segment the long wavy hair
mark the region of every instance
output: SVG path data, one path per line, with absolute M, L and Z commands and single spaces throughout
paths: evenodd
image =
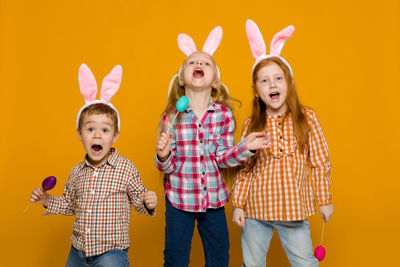
M 272 57 L 262 60 L 254 69 L 252 80 L 252 86 L 254 97 L 252 103 L 252 112 L 250 117 L 250 121 L 246 135 L 250 134 L 252 132 L 262 131 L 266 128 L 267 118 L 267 105 L 258 97 L 256 97 L 257 89 L 256 85 L 259 70 L 270 64 L 275 63 L 283 70 L 287 84 L 287 97 L 286 101 L 288 108 L 283 120 L 285 120 L 290 114 L 293 121 L 293 126 L 297 143 L 301 152 L 304 152 L 308 145 L 308 138 L 309 128 L 306 117 L 303 111 L 304 107 L 300 102 L 297 94 L 295 84 L 292 76 L 291 76 L 289 68 L 277 57 Z M 252 158 L 246 168 L 249 172 L 253 169 L 257 162 L 258 158 L 258 153 Z M 283 131 L 284 123 L 282 123 L 282 133 Z

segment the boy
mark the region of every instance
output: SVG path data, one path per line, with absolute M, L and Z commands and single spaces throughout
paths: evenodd
M 81 91 L 86 103 L 78 113 L 77 124 L 78 137 L 87 153 L 84 161 L 78 164 L 72 169 L 69 179 L 64 188 L 64 194 L 58 197 L 49 195 L 40 188 L 34 189 L 31 196 L 31 202 L 42 204 L 47 209 L 44 215 L 58 214 L 67 215 L 76 215 L 71 238 L 72 244 L 66 266 L 129 266 L 127 251 L 130 245 L 129 230 L 130 204 L 136 211 L 154 217 L 157 200 L 155 193 L 144 188 L 138 171 L 130 160 L 120 156 L 117 150 L 111 147 L 118 139 L 120 123 L 118 112 L 109 101 L 119 88 L 122 76 L 122 68 L 117 65 L 103 81 L 101 92 L 101 100 L 95 100 L 97 92 L 97 86 L 92 73 L 86 65 L 82 64 L 79 75 Z

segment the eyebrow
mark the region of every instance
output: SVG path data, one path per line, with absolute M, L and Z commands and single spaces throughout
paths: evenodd
M 94 123 L 95 123 L 95 121 L 88 121 L 84 123 L 85 127 L 87 124 Z M 107 122 L 105 123 L 103 123 L 112 127 L 114 125 L 112 124 L 111 124 Z

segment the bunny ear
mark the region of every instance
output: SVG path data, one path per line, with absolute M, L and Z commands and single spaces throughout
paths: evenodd
M 83 95 L 85 102 L 88 102 L 96 99 L 97 91 L 98 90 L 96 81 L 93 74 L 89 68 L 86 64 L 82 64 L 79 69 L 79 83 L 81 94 Z
M 212 56 L 218 47 L 221 41 L 223 33 L 222 28 L 219 26 L 217 26 L 211 31 L 204 44 L 203 47 L 202 51 Z
M 266 46 L 264 40 L 260 31 L 258 27 L 252 20 L 248 19 L 246 22 L 246 31 L 250 46 L 253 57 L 257 59 L 257 58 L 266 54 Z
M 105 101 L 109 103 L 111 99 L 115 94 L 118 90 L 120 86 L 122 78 L 122 68 L 120 65 L 116 65 L 112 70 L 103 80 L 100 95 L 100 99 Z
M 270 51 L 271 55 L 280 55 L 282 49 L 287 39 L 289 39 L 292 35 L 295 29 L 294 26 L 291 25 L 282 30 L 274 36 L 271 42 L 270 47 Z
M 178 35 L 178 46 L 183 53 L 187 56 L 188 56 L 197 51 L 197 49 L 195 44 L 192 38 L 186 34 L 182 34 L 184 33 Z

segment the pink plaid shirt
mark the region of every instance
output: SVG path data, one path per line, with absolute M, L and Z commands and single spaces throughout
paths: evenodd
M 165 173 L 164 182 L 165 195 L 173 206 L 181 210 L 192 212 L 204 212 L 209 208 L 218 208 L 223 206 L 229 201 L 229 193 L 226 187 L 221 173 L 220 168 L 234 167 L 254 155 L 246 147 L 243 139 L 235 146 L 233 146 L 234 138 L 234 131 L 235 127 L 233 114 L 228 108 L 212 101 L 203 119 L 200 121 L 190 107 L 181 113 L 171 129 L 172 138 L 171 143 L 171 153 L 168 159 L 163 163 L 159 161 L 156 154 L 155 161 L 156 165 L 159 170 Z M 171 116 L 162 115 L 161 129 L 164 129 Z
M 64 194 L 60 196 L 50 196 L 48 207 L 44 215 L 51 215 L 55 214 L 68 215 L 76 215 L 71 238 L 73 246 L 77 249 L 85 252 L 87 257 L 101 254 L 112 249 L 124 249 L 130 247 L 129 228 L 129 219 L 132 205 L 137 212 L 150 215 L 140 199 L 139 194 L 145 192 L 139 173 L 133 164 L 129 159 L 120 156 L 116 149 L 112 148 L 108 160 L 101 166 L 97 168 L 93 167 L 87 160 L 76 165 L 71 171 L 69 179 L 64 188 Z M 150 216 L 155 215 L 154 210 Z

